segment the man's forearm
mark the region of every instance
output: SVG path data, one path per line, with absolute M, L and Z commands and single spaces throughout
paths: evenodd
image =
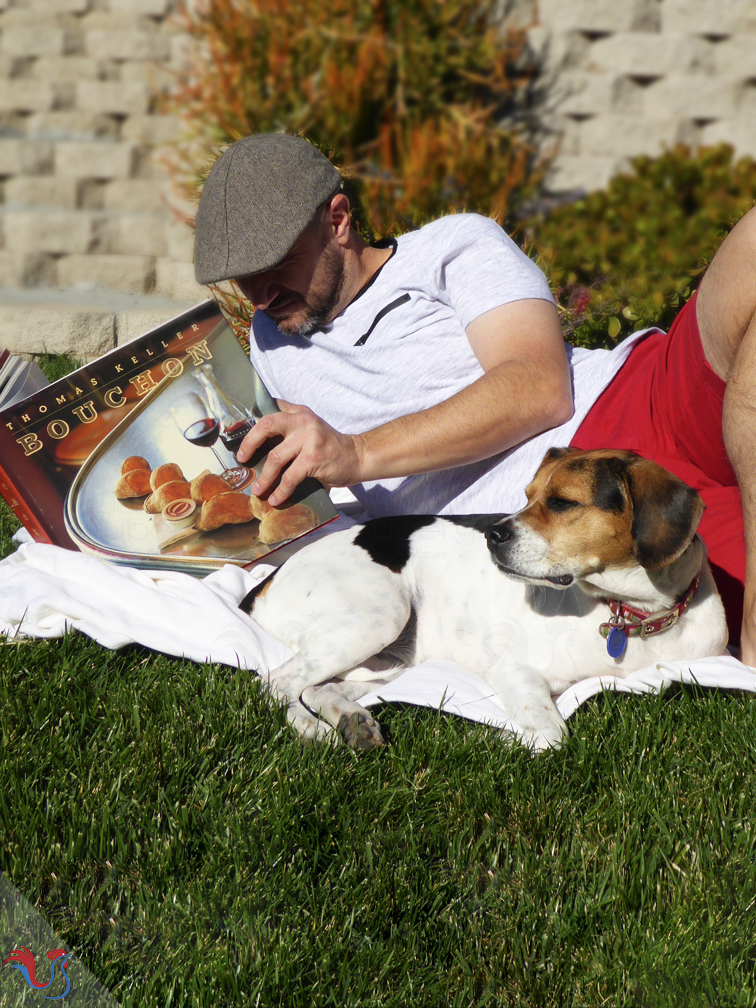
M 572 414 L 573 406 L 568 374 L 544 362 L 528 362 L 514 361 L 497 364 L 469 386 L 443 402 L 423 411 L 402 417 L 355 437 L 356 449 L 359 457 L 360 481 L 402 476 L 451 468 L 491 457 L 541 432 L 566 422 Z

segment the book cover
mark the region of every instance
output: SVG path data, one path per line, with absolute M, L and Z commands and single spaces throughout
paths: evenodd
M 325 490 L 314 480 L 305 480 L 283 508 L 273 508 L 248 490 L 265 459 L 266 445 L 243 467 L 234 454 L 246 432 L 259 417 L 276 409 L 245 353 L 214 302 L 203 303 L 89 364 L 0 413 L 0 492 L 36 540 L 79 549 L 119 563 L 145 567 L 166 567 L 202 574 L 230 562 L 245 566 L 338 515 Z

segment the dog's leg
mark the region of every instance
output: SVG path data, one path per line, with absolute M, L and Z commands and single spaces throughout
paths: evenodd
M 359 666 L 367 664 L 371 658 L 398 638 L 407 623 L 410 613 L 410 602 L 396 601 L 392 608 L 385 605 L 355 622 L 354 616 L 346 613 L 341 616 L 331 613 L 332 624 L 326 637 L 314 626 L 311 640 L 307 640 L 309 633 L 304 634 L 301 651 L 265 678 L 267 688 L 274 696 L 287 702 L 289 719 L 295 729 L 306 737 L 315 738 L 328 735 L 330 730 L 325 721 L 315 716 L 302 701 L 304 692 Z M 378 725 L 367 711 L 353 703 L 338 712 L 333 696 L 326 706 L 336 727 L 348 743 L 358 748 L 369 748 L 383 743 Z M 348 705 L 344 694 L 338 700 Z
M 378 725 L 367 710 L 355 702 L 356 698 L 365 694 L 369 687 L 366 682 L 354 681 L 350 680 L 309 687 L 303 691 L 301 700 L 308 708 L 337 729 L 346 742 L 355 749 L 369 749 L 383 744 L 383 739 Z
M 522 729 L 522 742 L 535 751 L 558 747 L 567 732 L 567 727 L 553 702 L 547 680 L 536 670 L 515 664 L 506 656 L 497 662 L 484 678 L 496 691 L 493 698 Z

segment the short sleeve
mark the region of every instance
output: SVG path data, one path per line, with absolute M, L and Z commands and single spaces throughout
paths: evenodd
M 453 309 L 465 328 L 477 317 L 492 309 L 511 302 L 527 299 L 541 299 L 555 303 L 547 281 L 537 265 L 525 255 L 495 221 L 477 214 L 460 214 L 442 219 L 448 232 L 439 244 L 444 245 L 438 278 L 439 294 Z

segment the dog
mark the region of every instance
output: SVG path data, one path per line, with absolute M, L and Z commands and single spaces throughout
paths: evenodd
M 696 532 L 704 506 L 699 494 L 659 465 L 630 451 L 558 449 L 549 450 L 527 490 L 527 506 L 514 515 L 439 516 L 413 515 L 380 518 L 324 538 L 302 549 L 257 587 L 239 605 L 296 654 L 270 674 L 266 684 L 274 696 L 286 701 L 289 721 L 304 738 L 341 737 L 354 748 L 365 749 L 383 744 L 380 728 L 368 711 L 354 702 L 374 684 L 388 682 L 407 667 L 431 658 L 453 660 L 484 678 L 495 700 L 522 729 L 522 740 L 535 751 L 559 745 L 567 729 L 552 699 L 578 680 L 600 675 L 622 676 L 661 660 L 691 659 L 725 653 L 727 634 L 724 610 L 707 563 L 705 547 Z

